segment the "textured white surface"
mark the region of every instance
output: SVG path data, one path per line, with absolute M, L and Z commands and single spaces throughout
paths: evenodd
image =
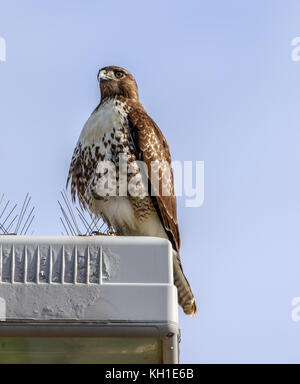
M 59 320 L 63 319 L 74 320 L 93 320 L 150 321 L 177 322 L 177 291 L 173 284 L 172 261 L 172 251 L 170 243 L 164 239 L 132 237 L 34 237 L 0 236 L 0 296 L 7 302 L 6 311 L 7 319 Z

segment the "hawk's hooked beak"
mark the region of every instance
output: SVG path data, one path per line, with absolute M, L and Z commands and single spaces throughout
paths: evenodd
M 108 80 L 109 78 L 108 72 L 104 69 L 102 70 L 100 70 L 98 77 L 98 81 L 100 82 L 102 80 Z

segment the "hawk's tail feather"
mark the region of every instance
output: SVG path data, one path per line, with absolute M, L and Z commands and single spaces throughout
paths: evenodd
M 196 316 L 197 310 L 195 299 L 189 283 L 183 272 L 181 264 L 179 258 L 174 255 L 173 265 L 174 277 L 174 283 L 177 288 L 178 294 L 178 303 L 182 308 L 185 314 L 192 316 Z

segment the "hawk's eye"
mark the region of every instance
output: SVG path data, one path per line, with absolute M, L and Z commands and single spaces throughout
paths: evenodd
M 115 71 L 115 76 L 117 79 L 121 79 L 124 75 L 121 71 Z

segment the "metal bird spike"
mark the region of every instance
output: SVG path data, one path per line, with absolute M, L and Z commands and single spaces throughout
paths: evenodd
M 6 201 L 4 193 L 1 195 L 0 202 L 0 234 L 5 235 L 26 235 L 28 232 L 32 224 L 35 217 L 34 213 L 35 207 L 30 208 L 31 196 L 27 193 L 20 212 L 17 214 L 17 203 L 12 206 L 10 200 Z
M 108 229 L 105 224 L 101 219 L 101 217 L 95 217 L 88 212 L 89 211 L 84 211 L 81 207 L 79 208 L 76 204 L 72 204 L 69 199 L 66 191 L 61 191 L 62 201 L 58 200 L 58 204 L 61 212 L 60 221 L 63 227 L 62 235 L 73 236 L 91 236 L 95 234 L 108 234 Z

